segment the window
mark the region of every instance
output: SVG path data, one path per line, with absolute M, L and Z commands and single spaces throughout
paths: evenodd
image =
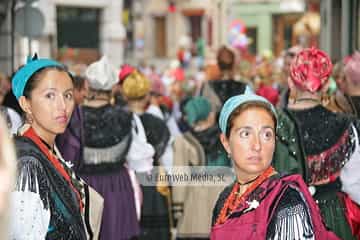
M 257 54 L 257 28 L 255 27 L 248 27 L 246 33 L 248 38 L 250 38 L 252 42 L 251 43 L 248 48 L 249 52 L 255 55 Z
M 66 7 L 58 6 L 57 9 L 57 38 L 58 48 L 68 47 L 73 48 L 84 48 L 99 49 L 99 23 L 100 9 L 88 8 L 80 8 Z
M 164 17 L 156 17 L 154 18 L 155 24 L 155 40 L 154 38 L 155 44 L 155 53 L 156 57 L 166 57 L 166 50 L 167 46 L 166 41 L 166 18 Z

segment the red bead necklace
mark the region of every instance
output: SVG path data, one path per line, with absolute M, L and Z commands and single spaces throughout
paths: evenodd
M 241 202 L 245 201 L 246 197 L 252 192 L 262 183 L 275 172 L 274 168 L 271 166 L 268 168 L 258 177 L 255 180 L 246 190 L 243 194 L 239 195 L 240 183 L 236 182 L 229 196 L 226 200 L 222 209 L 221 210 L 216 222 L 216 225 L 221 224 L 223 224 L 233 212 L 240 204 Z

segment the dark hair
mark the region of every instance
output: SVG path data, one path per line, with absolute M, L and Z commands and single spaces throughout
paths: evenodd
M 42 74 L 49 70 L 56 70 L 58 71 L 67 73 L 72 80 L 73 80 L 73 78 L 69 72 L 63 67 L 57 66 L 52 66 L 48 67 L 42 68 L 36 71 L 29 79 L 26 84 L 23 92 L 23 96 L 24 96 L 29 99 L 30 99 L 31 95 L 31 93 L 36 87 Z
M 74 88 L 78 90 L 81 90 L 85 85 L 86 78 L 85 78 L 81 76 L 75 75 L 77 76 L 73 76 L 72 81 L 73 79 Z
M 268 103 L 253 101 L 255 102 L 250 102 L 242 104 L 236 108 L 234 110 L 230 115 L 227 124 L 226 133 L 226 137 L 229 138 L 230 136 L 230 132 L 233 126 L 234 122 L 234 121 L 241 113 L 250 108 L 261 108 L 267 111 L 272 117 L 274 124 L 274 128 L 276 131 L 277 121 L 275 114 L 272 111 Z
M 106 90 L 94 89 L 90 87 L 89 90 L 87 99 L 90 100 L 94 100 L 100 97 L 101 96 L 105 96 L 111 98 L 112 93 L 111 90 Z
M 223 46 L 218 50 L 217 57 L 217 61 L 218 65 L 221 70 L 230 70 L 232 69 L 235 62 L 235 53 L 230 49 L 225 46 Z
M 286 57 L 294 58 L 296 55 L 296 53 L 292 51 L 286 51 L 285 54 Z

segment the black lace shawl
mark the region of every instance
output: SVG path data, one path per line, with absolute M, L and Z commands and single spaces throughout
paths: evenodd
M 345 115 L 341 114 L 337 114 L 330 111 L 324 107 L 320 105 L 313 108 L 302 110 L 288 110 L 295 119 L 299 129 L 300 136 L 302 139 L 304 146 L 305 153 L 308 155 L 312 155 L 320 153 L 328 149 L 334 145 L 349 127 L 352 119 Z
M 50 214 L 51 212 L 49 230 L 46 236 L 47 240 L 57 239 L 80 240 L 85 240 L 86 238 L 85 230 L 80 211 L 79 203 L 77 198 L 67 182 L 65 180 L 57 171 L 47 158 L 31 140 L 25 137 L 15 137 L 15 141 L 17 153 L 18 161 L 17 165 L 18 167 L 17 191 L 25 191 L 26 183 L 29 191 L 39 194 L 45 209 L 50 209 Z M 35 189 L 38 183 L 39 189 Z
M 219 164 L 223 166 L 230 166 L 230 161 L 227 157 L 227 156 L 226 152 L 221 143 L 219 136 L 221 132 L 218 126 L 216 125 L 214 126 L 209 128 L 202 131 L 193 131 L 191 132 L 193 136 L 197 139 L 203 148 L 206 156 L 206 165 L 208 166 L 219 165 Z
M 79 172 L 84 173 L 91 173 L 89 174 L 117 171 L 122 167 L 126 160 L 126 155 L 130 146 L 131 140 L 131 114 L 119 106 L 106 105 L 96 108 L 85 106 L 82 107 L 84 120 L 84 160 L 79 169 Z M 106 159 L 98 163 L 94 163 L 86 159 L 87 157 L 86 151 L 99 155 L 98 158 Z M 101 156 L 102 152 L 104 154 L 103 158 Z
M 84 126 L 85 146 L 97 148 L 103 148 L 115 145 L 122 141 L 124 137 L 131 133 L 131 114 L 123 109 L 122 107 L 118 106 L 105 105 L 105 106 L 94 108 L 86 106 L 83 106 Z
M 246 84 L 242 82 L 238 81 L 230 80 L 218 80 L 214 81 L 210 81 L 209 84 L 220 99 L 223 104 L 224 104 L 226 100 L 233 96 L 238 95 L 244 93 L 244 92 L 246 88 Z
M 159 164 L 157 163 L 156 163 L 163 154 L 167 146 L 170 139 L 170 132 L 165 122 L 159 118 L 153 115 L 148 113 L 143 113 L 140 117 L 142 124 L 143 124 L 147 139 L 148 142 L 154 147 L 155 151 L 155 157 L 154 155 L 155 164 Z

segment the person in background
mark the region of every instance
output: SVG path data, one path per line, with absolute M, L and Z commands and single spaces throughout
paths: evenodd
M 11 200 L 10 196 L 14 186 L 16 171 L 16 158 L 14 145 L 10 135 L 9 128 L 8 130 L 6 122 L 1 116 L 0 119 L 0 180 L 1 184 L 0 191 L 0 239 L 9 239 L 9 228 L 10 214 L 9 210 L 10 208 Z
M 348 58 L 347 62 L 345 63 L 343 71 L 344 71 L 344 89 L 344 95 L 347 101 L 351 108 L 351 111 L 347 111 L 353 114 L 354 115 L 358 118 L 360 118 L 360 52 L 355 52 L 352 56 Z
M 89 86 L 88 80 L 84 77 L 77 75 L 73 77 L 74 87 L 74 98 L 76 105 L 80 105 L 83 104 L 87 97 L 88 96 Z
M 129 167 L 133 168 L 138 174 L 149 176 L 151 173 L 153 177 L 157 170 L 152 167 L 170 169 L 173 165 L 172 150 L 170 143 L 170 132 L 165 122 L 152 114 L 146 113 L 146 109 L 149 103 L 150 97 L 151 81 L 136 69 L 126 65 L 122 70 L 122 92 L 132 116 L 132 123 L 134 148 L 137 141 L 140 148 L 131 154 L 128 154 L 129 162 Z M 138 239 L 144 239 L 148 240 L 155 239 L 170 239 L 171 218 L 170 213 L 170 189 L 166 186 L 152 186 L 141 185 L 143 196 L 143 201 L 140 224 L 141 228 L 141 233 Z M 140 165 L 134 166 L 134 162 L 130 158 L 138 158 L 142 156 L 148 156 L 148 161 Z
M 2 101 L 2 105 L 12 109 L 16 111 L 20 116 L 21 114 L 22 116 L 23 112 L 12 90 L 6 91 L 7 90 L 3 91 L 4 96 Z M 11 76 L 8 78 L 13 79 L 13 75 L 16 73 L 14 71 Z M 6 79 L 6 77 L 3 78 Z M 6 81 L 8 81 L 7 79 Z M 5 85 L 7 85 L 6 83 Z
M 26 124 L 19 131 L 19 136 L 15 137 L 15 143 L 18 159 L 16 185 L 12 195 L 12 200 L 10 234 L 10 239 L 58 239 L 81 240 L 87 239 L 87 229 L 82 218 L 86 212 L 86 206 L 85 183 L 76 176 L 67 162 L 62 157 L 55 144 L 55 137 L 65 131 L 74 108 L 73 89 L 74 88 L 71 77 L 62 64 L 49 59 L 38 59 L 36 55 L 29 61 L 15 73 L 12 80 L 12 90 L 26 116 Z
M 279 112 L 277 135 L 277 146 L 274 157 L 273 165 L 277 170 L 282 171 L 301 174 L 309 188 L 320 209 L 327 227 L 333 231 L 339 238 L 348 240 L 355 239 L 359 234 L 356 226 L 360 224 L 359 218 L 353 217 L 360 214 L 359 204 L 360 200 L 358 196 L 360 183 L 358 179 L 353 180 L 354 176 L 358 176 L 359 166 L 358 143 L 358 133 L 360 129 L 360 123 L 353 117 L 331 112 L 321 104 L 321 96 L 326 92 L 329 85 L 329 77 L 332 71 L 332 64 L 328 54 L 316 48 L 306 48 L 297 54 L 291 65 L 291 76 L 289 82 L 289 86 L 295 97 L 293 104 Z M 346 175 L 340 175 L 345 171 Z
M 299 52 L 303 49 L 299 46 L 293 46 L 285 51 L 284 61 L 283 66 L 282 83 L 280 89 L 279 88 L 280 94 L 280 100 L 277 106 L 281 108 L 287 107 L 288 103 L 293 101 L 288 84 L 288 79 L 290 76 L 290 66 L 292 61 L 298 52 Z
M 104 208 L 99 239 L 109 240 L 128 239 L 136 238 L 140 232 L 138 218 L 138 211 L 137 204 L 139 193 L 136 189 L 137 185 L 134 174 L 127 166 L 127 155 L 132 141 L 131 132 L 131 115 L 120 106 L 111 104 L 111 92 L 114 85 L 117 84 L 118 80 L 115 70 L 110 63 L 107 57 L 103 56 L 101 59 L 89 65 L 85 72 L 86 77 L 89 82 L 89 91 L 87 100 L 81 107 L 81 113 L 83 117 L 83 129 L 82 133 L 83 141 L 77 166 L 77 172 L 86 182 L 103 196 L 104 200 Z
M 334 112 L 350 113 L 354 113 L 349 102 L 348 101 L 345 96 L 347 85 L 345 78 L 344 69 L 344 65 L 345 65 L 344 61 L 340 61 L 335 64 L 332 73 L 332 77 L 334 80 L 336 85 L 336 89 L 334 93 L 333 94 L 329 96 L 328 103 L 323 105 L 330 110 Z
M 220 113 L 219 124 L 222 133 L 220 139 L 226 151 L 233 162 L 236 180 L 221 193 L 214 208 L 211 235 L 211 240 L 232 239 L 325 239 L 340 239 L 326 229 L 322 221 L 319 210 L 300 175 L 281 175 L 271 165 L 276 143 L 277 112 L 273 106 L 264 98 L 246 90 L 244 94 L 232 97 L 224 105 Z
M 5 86 L 7 86 L 8 79 L 4 75 L 0 73 L 0 104 L 1 102 L 0 108 L 0 112 L 5 120 L 6 120 L 7 126 L 10 131 L 11 134 L 14 135 L 16 134 L 18 129 L 20 128 L 23 123 L 23 120 L 18 112 L 17 112 L 10 107 L 4 105 L 4 101 L 5 97 L 8 93 L 9 88 Z
M 77 171 L 82 158 L 83 138 L 83 116 L 81 106 L 87 96 L 89 89 L 88 82 L 85 77 L 77 76 L 73 76 L 74 90 L 74 95 L 75 107 L 69 123 L 67 128 L 63 134 L 59 134 L 56 139 L 56 142 L 63 157 L 74 164 L 74 170 Z
M 172 114 L 172 102 L 170 98 L 171 97 L 161 95 L 155 92 L 151 92 L 150 95 L 150 100 L 149 105 L 146 110 L 146 112 L 151 114 L 157 117 L 166 122 L 166 124 L 169 130 L 172 137 L 173 138 L 181 134 L 180 130 L 176 121 L 173 115 Z
M 243 82 L 234 80 L 234 74 L 235 54 L 232 50 L 224 46 L 218 50 L 217 57 L 217 64 L 219 68 L 220 72 L 220 78 L 215 80 L 206 82 L 203 86 L 200 95 L 208 99 L 212 105 L 212 109 L 213 121 L 215 122 L 220 111 L 221 107 L 227 99 L 233 96 L 243 93 L 245 90 L 246 84 Z
M 176 138 L 173 145 L 174 153 L 174 166 L 178 166 L 184 168 L 184 166 L 201 167 L 207 166 L 207 173 L 215 175 L 211 171 L 213 166 L 230 166 L 230 162 L 225 151 L 222 146 L 219 138 L 220 130 L 217 124 L 213 124 L 210 120 L 211 106 L 210 102 L 203 97 L 191 97 L 186 103 L 183 109 L 184 118 L 191 128 Z M 211 224 L 211 211 L 214 206 L 217 197 L 224 187 L 213 182 L 209 183 L 198 181 L 196 186 L 175 185 L 172 189 L 172 195 L 174 215 L 177 223 L 177 239 L 209 239 Z

